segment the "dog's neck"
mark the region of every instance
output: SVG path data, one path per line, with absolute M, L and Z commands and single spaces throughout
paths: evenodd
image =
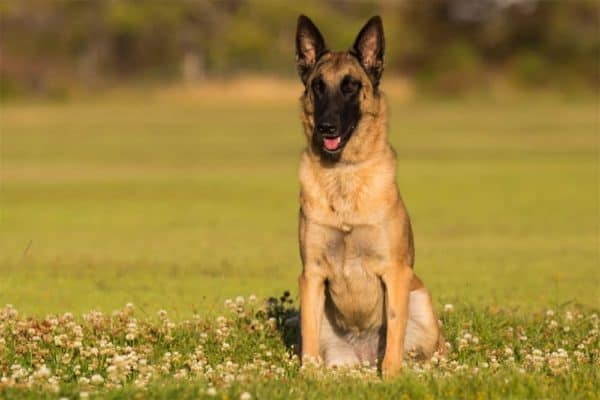
M 350 223 L 354 220 L 354 214 L 364 207 L 374 198 L 384 198 L 389 199 L 385 204 L 394 204 L 398 195 L 396 183 L 396 168 L 395 155 L 391 147 L 386 142 L 384 148 L 376 157 L 370 157 L 358 162 L 339 162 L 332 166 L 323 166 L 321 162 L 308 154 L 309 150 L 302 155 L 300 170 L 301 192 L 301 204 L 305 213 L 319 220 L 327 220 L 331 209 L 335 210 L 336 219 Z

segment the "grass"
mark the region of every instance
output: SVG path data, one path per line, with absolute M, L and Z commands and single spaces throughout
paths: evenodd
M 1 159 L 0 304 L 11 303 L 24 315 L 43 322 L 45 314 L 80 313 L 95 309 L 108 312 L 134 302 L 138 320 L 154 321 L 157 310 L 165 308 L 176 325 L 198 312 L 209 331 L 226 298 L 254 293 L 262 298 L 291 288 L 294 296 L 300 267 L 296 239 L 297 197 L 297 159 L 303 144 L 295 99 L 262 97 L 254 100 L 232 96 L 182 96 L 154 90 L 148 93 L 123 93 L 66 104 L 3 104 L 0 111 Z M 598 126 L 597 105 L 594 100 L 535 97 L 504 100 L 409 101 L 391 97 L 390 139 L 399 154 L 399 184 L 413 220 L 417 250 L 416 270 L 431 290 L 436 304 L 454 303 L 457 326 L 449 325 L 451 340 L 462 334 L 460 324 L 478 320 L 477 334 L 486 338 L 486 347 L 456 361 L 472 369 L 493 350 L 513 342 L 494 342 L 494 336 L 507 325 L 535 331 L 545 309 L 580 310 L 588 324 L 600 298 Z M 359 398 L 385 398 L 402 392 L 410 398 L 443 397 L 557 397 L 574 392 L 587 399 L 597 389 L 597 353 L 586 353 L 589 360 L 578 366 L 573 355 L 577 340 L 568 337 L 570 349 L 540 331 L 531 346 L 552 352 L 563 346 L 569 353 L 573 368 L 557 375 L 543 368 L 522 374 L 508 367 L 481 374 L 408 373 L 394 383 L 336 377 L 313 379 L 297 375 L 298 365 L 285 366 L 286 379 L 276 384 L 262 378 L 218 387 L 218 393 L 235 398 L 245 389 L 258 398 L 312 397 L 338 395 Z M 196 397 L 205 392 L 209 378 L 203 377 L 181 384 L 166 375 L 149 383 L 151 397 Z M 251 348 L 264 339 L 283 365 L 285 349 L 280 341 L 259 336 Z M 116 397 L 134 396 L 135 387 L 128 385 L 102 393 Z M 7 397 L 38 396 L 40 392 L 6 388 L 0 395 Z M 84 390 L 75 381 L 61 379 L 61 390 L 68 395 Z M 16 355 L 0 356 L 0 376 L 6 374 Z M 183 342 L 172 345 L 184 354 L 197 332 L 191 332 Z M 590 332 L 589 324 L 572 330 L 582 337 Z
M 267 306 L 239 297 L 222 310 L 224 315 L 212 320 L 197 316 L 175 324 L 164 310 L 157 319 L 140 318 L 131 304 L 108 315 L 93 311 L 76 320 L 70 313 L 38 320 L 21 318 L 17 310 L 6 306 L 0 313 L 0 365 L 5 371 L 0 382 L 0 395 L 6 398 L 49 398 L 53 397 L 82 398 L 96 394 L 103 398 L 207 398 L 218 396 L 225 399 L 352 398 L 559 398 L 582 399 L 597 398 L 600 359 L 598 313 L 589 314 L 577 308 L 520 316 L 488 308 L 487 313 L 472 307 L 446 308 L 441 317 L 450 350 L 444 359 L 436 355 L 426 362 L 408 358 L 402 374 L 397 380 L 381 381 L 375 367 L 329 370 L 317 365 L 308 364 L 301 366 L 280 337 L 280 333 L 295 336 L 280 323 L 291 307 L 286 300 L 270 302 Z

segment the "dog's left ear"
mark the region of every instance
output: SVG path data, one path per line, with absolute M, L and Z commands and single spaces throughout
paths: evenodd
M 376 88 L 378 86 L 384 67 L 384 60 L 385 42 L 382 21 L 379 16 L 373 16 L 364 26 L 359 33 L 351 50 L 358 58 L 361 64 L 371 79 Z

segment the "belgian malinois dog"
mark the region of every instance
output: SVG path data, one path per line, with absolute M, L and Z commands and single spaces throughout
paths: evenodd
M 300 250 L 303 268 L 299 281 L 301 303 L 300 318 L 301 336 L 300 351 L 303 360 L 310 359 L 322 360 L 328 366 L 364 363 L 379 364 L 384 376 L 392 376 L 400 372 L 404 352 L 414 351 L 427 358 L 443 347 L 437 320 L 433 310 L 430 294 L 413 271 L 414 255 L 413 235 L 410 220 L 396 183 L 396 156 L 387 139 L 386 103 L 379 86 L 384 64 L 384 36 L 381 18 L 377 16 L 370 19 L 358 35 L 352 48 L 345 52 L 329 51 L 320 32 L 308 17 L 299 16 L 296 37 L 296 65 L 305 89 L 301 98 L 302 120 L 307 145 L 301 157 L 300 174 L 301 185 L 299 227 Z

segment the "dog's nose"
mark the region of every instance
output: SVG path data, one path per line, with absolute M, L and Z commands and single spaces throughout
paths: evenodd
M 336 133 L 337 129 L 336 125 L 333 124 L 328 122 L 323 122 L 317 125 L 317 130 L 322 134 L 332 134 Z

